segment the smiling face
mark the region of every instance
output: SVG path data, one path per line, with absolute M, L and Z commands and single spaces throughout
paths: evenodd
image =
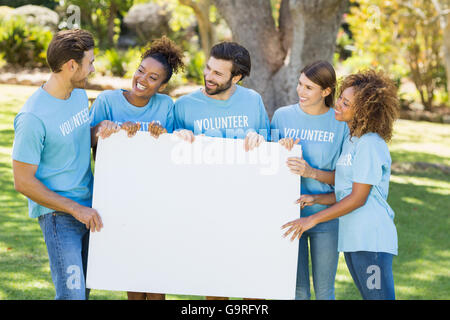
M 353 87 L 347 87 L 341 94 L 337 100 L 336 104 L 335 105 L 335 116 L 336 120 L 340 121 L 344 121 L 348 123 L 353 119 L 354 113 L 355 112 L 353 107 L 354 103 L 354 98 L 355 92 Z
M 241 77 L 240 75 L 233 77 L 231 72 L 233 66 L 231 61 L 223 60 L 210 57 L 207 63 L 203 72 L 205 84 L 205 92 L 209 95 L 217 95 L 226 92 L 234 84 L 238 82 Z
M 327 95 L 331 92 L 330 88 L 322 89 L 321 86 L 315 83 L 308 79 L 304 73 L 302 73 L 299 78 L 297 88 L 297 92 L 299 99 L 300 105 L 303 107 L 308 107 L 316 105 L 320 105 L 324 104 L 324 100 Z
M 162 83 L 166 77 L 166 72 L 163 65 L 155 59 L 148 57 L 143 60 L 135 73 L 133 77 L 132 84 L 131 94 L 139 98 L 150 98 L 156 93 L 161 90 L 167 85 Z
M 73 64 L 78 66 L 77 67 L 76 71 L 73 75 L 70 80 L 73 88 L 85 88 L 87 84 L 88 78 L 91 73 L 95 72 L 95 69 L 93 65 L 94 59 L 94 53 L 93 49 L 92 49 L 85 52 L 82 61 L 81 65 L 77 63 Z

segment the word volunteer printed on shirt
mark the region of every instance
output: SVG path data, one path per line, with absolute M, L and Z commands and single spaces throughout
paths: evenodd
M 387 202 L 391 167 L 391 159 L 388 147 L 385 141 L 377 133 L 367 133 L 359 137 L 353 137 L 344 141 L 341 155 L 336 165 L 335 180 L 335 193 L 337 202 L 352 193 L 353 183 L 372 185 L 365 204 L 350 213 L 339 218 L 339 231 L 338 250 L 344 252 L 364 251 L 379 252 L 385 252 L 397 255 L 398 251 L 398 243 L 397 234 L 394 222 L 394 212 Z
M 207 96 L 200 90 L 184 96 L 180 98 L 175 102 L 174 115 L 174 130 L 186 129 L 192 131 L 195 135 L 204 134 L 207 136 L 227 138 L 245 138 L 249 131 L 254 131 L 264 136 L 266 140 L 270 140 L 270 123 L 261 97 L 256 91 L 236 85 L 236 90 L 228 100 L 218 100 Z
M 148 128 L 151 123 L 152 122 L 139 121 L 132 121 L 140 124 L 140 131 L 148 131 Z M 119 121 L 112 121 L 115 123 L 120 126 L 125 122 Z M 161 125 L 162 125 L 160 121 L 158 120 L 154 120 L 153 123 L 155 123 Z
M 158 124 L 165 128 L 169 134 L 173 132 L 173 100 L 167 95 L 157 93 L 153 95 L 145 106 L 141 107 L 137 107 L 133 105 L 125 98 L 123 89 L 116 90 L 108 90 L 101 92 L 94 102 L 90 111 L 91 123 L 91 127 L 95 126 L 103 120 L 109 120 L 121 125 L 128 121 L 141 124 L 140 131 L 148 131 L 149 125 L 153 122 Z
M 85 108 L 79 112 L 69 118 L 68 120 L 63 122 L 59 127 L 63 136 L 70 134 L 77 128 L 90 121 L 89 114 L 89 108 Z
M 12 158 L 17 161 L 38 166 L 35 176 L 42 183 L 51 190 L 84 206 L 91 206 L 92 200 L 92 194 L 93 178 L 90 165 L 91 147 L 89 110 L 88 109 L 88 98 L 85 91 L 81 89 L 74 89 L 68 99 L 64 100 L 53 97 L 41 87 L 26 102 L 15 118 L 14 123 L 15 133 Z M 30 217 L 35 218 L 55 210 L 40 205 L 28 198 Z
M 295 141 L 296 139 L 312 141 L 327 142 L 333 143 L 334 141 L 334 137 L 335 133 L 330 131 L 320 130 L 301 129 L 289 128 L 284 128 L 284 137 L 293 138 Z
M 249 126 L 248 120 L 248 116 L 244 115 L 237 115 L 233 116 L 219 117 L 199 119 L 194 121 L 195 130 L 202 132 L 205 130 L 216 129 L 221 129 L 244 128 L 248 128 Z
M 282 107 L 276 110 L 272 119 L 271 128 L 272 141 L 276 142 L 280 139 L 285 138 L 292 138 L 294 141 L 298 139 L 302 149 L 302 155 L 304 159 L 311 167 L 322 170 L 329 171 L 335 170 L 337 161 L 340 155 L 344 139 L 348 136 L 348 128 L 345 122 L 340 122 L 336 120 L 334 110 L 330 109 L 323 114 L 317 115 L 311 115 L 304 112 L 298 103 L 288 106 Z M 301 177 L 301 194 L 316 194 L 329 193 L 334 191 L 333 186 L 326 184 L 314 179 Z M 316 205 L 305 207 L 301 212 L 302 216 L 308 216 L 326 208 L 326 206 L 316 204 Z

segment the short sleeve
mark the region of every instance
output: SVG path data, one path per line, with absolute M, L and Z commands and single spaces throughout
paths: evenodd
M 166 125 L 165 127 L 168 133 L 172 133 L 174 129 L 174 104 L 172 100 L 170 99 L 169 103 L 167 116 L 166 119 Z
M 100 94 L 95 100 L 92 105 L 90 109 L 90 126 L 93 127 L 97 125 L 99 123 L 104 120 L 112 120 L 108 117 L 107 108 L 107 102 L 105 98 L 104 98 L 102 94 Z
M 258 133 L 262 135 L 266 141 L 270 141 L 271 140 L 270 133 L 270 122 L 261 96 L 259 96 L 260 117 L 260 126 L 258 129 Z
M 372 139 L 369 137 L 362 137 L 358 142 L 356 147 L 354 156 L 352 160 L 353 174 L 353 182 L 373 185 L 377 185 L 382 181 L 383 167 L 383 154 L 384 150 L 377 139 Z
M 174 118 L 173 123 L 173 129 L 174 131 L 178 130 L 185 129 L 184 118 L 184 114 L 182 105 L 180 101 L 179 100 L 175 102 L 173 110 L 173 114 Z
M 273 115 L 270 127 L 271 129 L 271 141 L 276 142 L 278 142 L 280 138 L 280 128 L 278 122 L 278 114 L 276 110 Z
M 14 120 L 14 127 L 15 133 L 12 156 L 13 160 L 14 160 L 34 165 L 39 165 L 41 158 L 41 154 L 44 148 L 45 134 L 45 127 L 42 121 L 31 113 L 19 113 Z

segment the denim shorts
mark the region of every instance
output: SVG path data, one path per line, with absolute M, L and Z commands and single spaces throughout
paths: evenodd
M 87 257 L 89 242 L 89 231 L 84 224 L 75 219 L 72 215 L 60 212 L 53 212 L 38 217 L 39 224 L 41 228 L 47 248 L 52 278 L 56 292 L 55 300 L 86 300 L 89 293 L 85 285 L 85 279 L 87 264 Z

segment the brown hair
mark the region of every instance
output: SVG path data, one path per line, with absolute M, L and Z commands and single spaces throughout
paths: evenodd
M 352 108 L 354 108 L 354 115 L 349 125 L 350 132 L 351 136 L 360 137 L 369 132 L 373 132 L 378 134 L 387 142 L 391 140 L 393 131 L 393 125 L 395 120 L 399 114 L 399 100 L 397 94 L 397 88 L 394 82 L 387 77 L 382 71 L 364 70 L 346 77 L 341 84 L 339 91 L 339 96 L 346 88 L 353 87 L 355 94 Z
M 232 62 L 232 69 L 231 71 L 232 77 L 239 75 L 241 75 L 240 81 L 246 77 L 250 75 L 251 67 L 251 59 L 248 50 L 236 42 L 232 42 L 224 41 L 213 46 L 210 52 L 210 56 L 220 60 L 224 60 Z
M 300 74 L 304 73 L 306 77 L 314 83 L 320 86 L 324 90 L 328 88 L 331 88 L 331 93 L 325 97 L 325 104 L 327 107 L 331 107 L 334 105 L 334 101 L 336 88 L 336 74 L 334 69 L 332 65 L 328 62 L 323 60 L 319 60 L 312 63 L 304 67 L 300 72 Z
M 183 52 L 181 48 L 177 46 L 174 42 L 165 36 L 161 38 L 155 40 L 151 43 L 151 47 L 142 55 L 142 60 L 150 57 L 156 60 L 162 64 L 166 72 L 166 77 L 162 83 L 167 83 L 170 79 L 174 71 L 176 74 L 180 69 L 184 69 L 183 56 Z
M 63 64 L 72 59 L 74 59 L 77 63 L 81 65 L 84 56 L 84 52 L 93 49 L 95 44 L 92 35 L 88 31 L 79 29 L 75 29 L 71 30 L 64 30 L 59 32 L 54 36 L 49 45 L 47 51 L 47 62 L 52 72 L 56 73 L 60 72 Z

